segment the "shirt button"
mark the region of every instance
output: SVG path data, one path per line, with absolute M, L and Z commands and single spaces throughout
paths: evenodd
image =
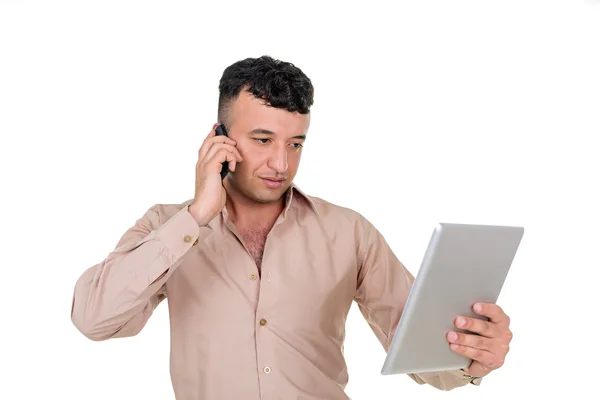
M 265 326 L 267 323 L 268 322 L 264 319 L 262 319 L 261 318 L 260 323 L 261 326 Z
M 186 242 L 186 243 L 191 241 L 191 237 L 188 235 L 187 234 L 184 238 L 184 242 Z
M 264 368 L 264 372 L 267 374 L 269 374 L 271 372 L 271 368 L 267 366 Z
M 255 274 L 251 274 L 250 277 L 251 280 L 255 280 L 257 279 L 257 275 Z

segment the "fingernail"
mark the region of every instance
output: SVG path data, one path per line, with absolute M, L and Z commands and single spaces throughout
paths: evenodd
M 450 332 L 449 336 L 450 340 L 456 340 L 457 338 L 457 334 L 454 332 Z
M 460 317 L 461 318 L 458 318 L 457 322 L 458 326 L 463 327 L 466 325 L 466 320 L 464 318 Z
M 481 312 L 482 310 L 482 305 L 478 303 L 474 306 L 475 311 L 477 312 Z

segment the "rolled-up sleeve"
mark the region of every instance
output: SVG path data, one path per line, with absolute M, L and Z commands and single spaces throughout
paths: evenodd
M 157 306 L 167 296 L 165 283 L 181 262 L 187 252 L 210 234 L 210 228 L 198 225 L 186 206 L 166 221 L 161 221 L 156 205 L 146 211 L 144 215 L 122 235 L 114 250 L 101 262 L 88 268 L 78 279 L 75 285 L 72 303 L 71 318 L 78 330 L 91 340 L 105 340 L 111 338 L 133 336 L 140 332 Z
M 384 348 L 386 352 L 388 351 L 412 286 L 415 279 L 395 255 L 383 236 L 369 221 L 361 216 L 357 226 L 358 236 L 361 240 L 358 249 L 359 268 L 355 300 L 360 311 Z M 476 385 L 480 384 L 481 378 L 475 379 L 461 370 L 454 370 L 426 373 L 406 374 L 419 384 L 428 384 L 441 390 L 449 390 L 472 383 Z

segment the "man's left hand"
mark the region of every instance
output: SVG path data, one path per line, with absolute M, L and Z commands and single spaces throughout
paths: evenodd
M 513 335 L 509 328 L 510 319 L 498 305 L 490 303 L 477 303 L 472 307 L 476 314 L 488 317 L 490 321 L 460 316 L 456 318 L 455 325 L 462 330 L 476 333 L 472 334 L 452 331 L 447 335 L 452 350 L 473 360 L 470 366 L 463 371 L 470 375 L 478 377 L 487 375 L 490 371 L 500 368 L 504 363 Z

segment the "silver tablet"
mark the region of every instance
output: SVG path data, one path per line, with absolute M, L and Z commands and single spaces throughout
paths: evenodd
M 451 350 L 446 335 L 451 330 L 458 330 L 454 324 L 455 318 L 460 315 L 485 319 L 471 310 L 475 302 L 496 303 L 498 297 L 514 258 L 524 232 L 522 227 L 441 223 L 435 228 L 394 335 L 381 372 L 384 375 L 454 370 L 469 367 L 471 360 Z

